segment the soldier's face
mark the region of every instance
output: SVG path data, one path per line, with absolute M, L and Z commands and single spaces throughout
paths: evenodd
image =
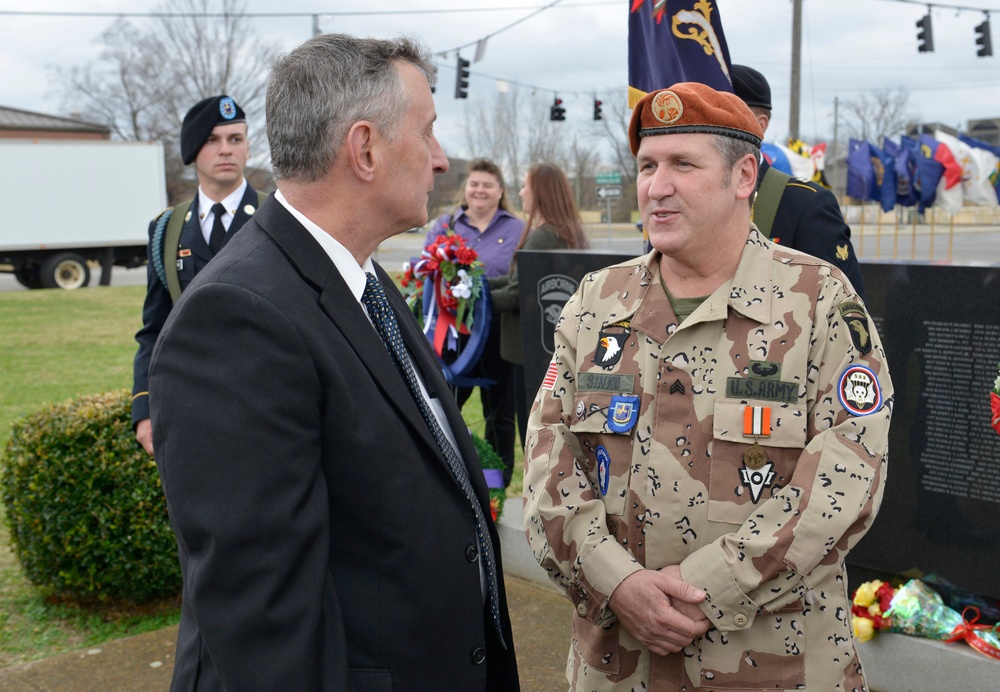
M 199 178 L 204 182 L 210 182 L 225 187 L 240 183 L 242 179 L 249 152 L 246 123 L 235 123 L 216 126 L 198 153 L 195 162 Z
M 638 199 L 644 228 L 648 233 L 651 245 L 667 256 L 700 261 L 717 253 L 720 242 L 728 242 L 729 236 L 742 225 L 741 231 L 744 235 L 748 229 L 748 210 L 746 200 L 753 189 L 752 178 L 747 182 L 741 172 L 741 163 L 728 167 L 709 134 L 686 133 L 646 137 L 641 140 L 637 155 L 638 172 L 637 185 Z

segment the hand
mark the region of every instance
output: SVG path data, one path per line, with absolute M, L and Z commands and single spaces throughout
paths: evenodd
M 151 420 L 147 418 L 139 421 L 136 427 L 136 439 L 150 456 L 154 455 Z
M 609 606 L 625 629 L 655 654 L 664 655 L 679 651 L 706 632 L 710 626 L 707 618 L 697 604 L 704 600 L 707 594 L 682 580 L 679 567 L 673 566 L 660 571 L 642 570 L 634 573 L 628 577 L 615 589 L 609 601 Z

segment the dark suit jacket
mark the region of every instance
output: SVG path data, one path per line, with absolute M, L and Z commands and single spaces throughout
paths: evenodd
M 151 353 L 156 340 L 172 308 L 170 294 L 156 273 L 151 260 L 153 254 L 151 246 L 148 253 L 150 260 L 147 270 L 147 292 L 143 308 L 143 325 L 134 338 L 140 344 L 134 360 L 132 416 L 133 426 L 141 420 L 150 417 L 148 395 L 148 373 Z M 189 250 L 191 255 L 183 258 L 180 251 L 178 258 L 180 265 L 178 277 L 182 292 L 213 257 L 212 252 L 202 234 L 199 217 L 199 196 L 196 195 L 190 207 L 190 214 L 182 228 L 178 251 Z M 258 193 L 248 184 L 224 239 L 223 247 L 251 217 L 258 204 Z M 148 233 L 151 244 L 158 217 L 149 223 Z
M 170 315 L 153 354 L 150 383 L 157 461 L 178 545 L 185 590 L 172 687 L 182 690 L 515 690 L 519 687 L 501 574 L 503 626 L 509 650 L 500 650 L 483 596 L 471 510 L 384 345 L 326 253 L 286 209 L 271 196 L 232 242 L 189 286 Z M 376 269 L 395 310 L 405 340 L 430 392 L 441 399 L 482 507 L 489 517 L 488 493 L 471 439 L 426 340 L 389 276 Z M 488 527 L 499 557 L 499 540 L 492 522 Z
M 836 198 L 831 191 L 814 182 L 793 177 L 785 186 L 772 226 L 771 239 L 782 245 L 796 249 L 828 262 L 841 269 L 848 278 L 859 295 L 864 298 L 864 286 L 860 266 L 850 240 L 850 228 L 845 221 Z M 758 188 L 770 166 L 765 159 L 761 164 L 757 180 Z

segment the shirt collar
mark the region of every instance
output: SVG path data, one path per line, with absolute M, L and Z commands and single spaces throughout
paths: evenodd
M 355 258 L 344 246 L 306 217 L 289 203 L 279 188 L 275 193 L 275 197 L 300 223 L 315 239 L 329 257 L 359 303 L 367 282 L 366 272 L 374 273 L 374 268 L 371 257 L 366 258 L 365 262 L 359 265 Z
M 236 210 L 246 191 L 248 183 L 244 177 L 240 186 L 221 201 L 222 204 L 228 213 L 235 215 Z M 202 219 L 210 212 L 212 207 L 216 202 L 206 196 L 201 186 L 198 187 L 199 206 L 199 213 Z

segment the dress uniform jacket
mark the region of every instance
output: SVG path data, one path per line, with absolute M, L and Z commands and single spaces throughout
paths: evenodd
M 555 351 L 529 420 L 525 480 L 525 527 L 535 557 L 576 605 L 567 674 L 573 690 L 849 690 L 866 687 L 852 637 L 844 558 L 871 525 L 880 504 L 885 478 L 892 388 L 880 339 L 842 272 L 812 257 L 772 244 L 752 227 L 736 273 L 679 325 L 662 286 L 657 252 L 588 275 L 566 305 L 555 334 Z M 630 573 L 679 564 L 684 579 L 709 594 L 702 607 L 713 627 L 679 654 L 655 656 L 622 628 L 608 606 L 611 593 Z M 763 457 L 747 453 L 751 446 L 763 447 Z
M 151 354 L 156 340 L 173 306 L 169 292 L 156 273 L 152 261 L 153 254 L 151 245 L 148 252 L 150 259 L 147 270 L 147 291 L 143 308 L 143 325 L 135 337 L 139 345 L 134 361 L 132 416 L 133 425 L 150 416 L 148 396 L 148 373 Z M 214 256 L 203 236 L 200 222 L 199 196 L 195 195 L 182 229 L 179 243 L 177 264 L 179 283 L 182 291 Z M 248 184 L 223 241 L 224 245 L 248 221 L 258 205 L 258 193 Z M 158 217 L 149 223 L 148 233 L 151 244 Z
M 173 687 L 178 690 L 250 690 L 403 692 L 431 690 L 518 690 L 517 671 L 504 593 L 498 536 L 491 521 L 486 524 L 495 549 L 506 651 L 500 647 L 484 597 L 472 510 L 385 346 L 331 260 L 307 230 L 272 196 L 182 295 L 168 319 L 153 354 L 150 377 L 153 431 L 161 477 L 179 547 L 184 587 Z M 489 516 L 488 492 L 474 446 L 428 342 L 390 278 L 376 265 L 411 357 L 429 392 L 441 402 L 482 509 Z
M 844 219 L 836 198 L 831 191 L 813 181 L 794 177 L 785 184 L 772 226 L 771 238 L 781 245 L 793 248 L 827 261 L 842 270 L 863 300 L 865 296 L 862 272 L 850 240 L 851 231 Z M 766 160 L 761 163 L 757 179 L 759 186 L 770 167 Z

